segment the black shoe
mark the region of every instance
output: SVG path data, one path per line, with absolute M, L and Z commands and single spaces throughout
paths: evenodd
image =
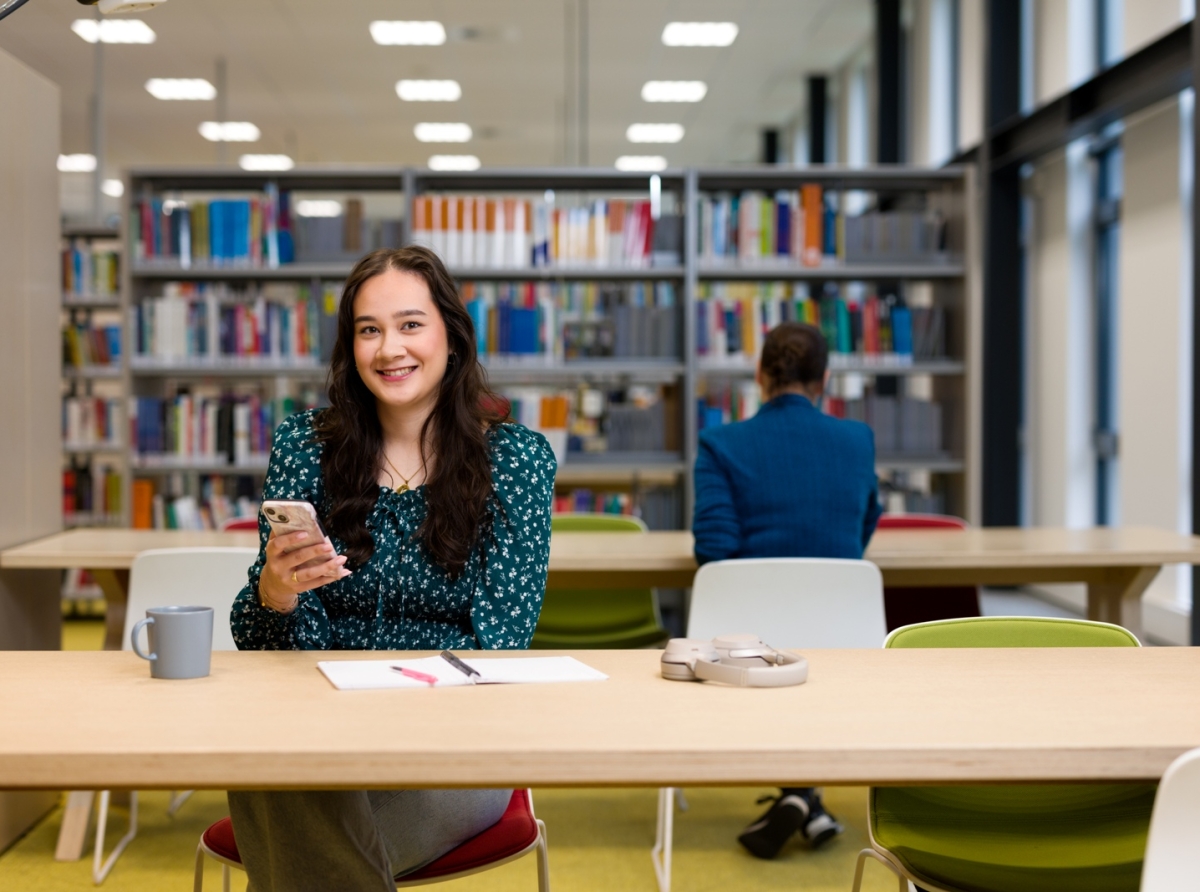
M 809 806 L 809 816 L 801 831 L 812 849 L 818 848 L 836 836 L 842 833 L 844 829 L 836 819 L 825 810 L 819 796 L 815 791 L 811 791 L 806 798 Z
M 772 801 L 772 805 L 761 818 L 747 827 L 738 837 L 738 841 L 754 856 L 763 859 L 773 859 L 791 837 L 809 823 L 811 810 L 808 798 L 801 794 L 784 792 L 779 796 L 768 796 L 760 798 L 758 802 Z

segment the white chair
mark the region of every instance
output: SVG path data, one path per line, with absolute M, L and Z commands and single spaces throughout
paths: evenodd
M 687 632 L 688 638 L 709 639 L 732 633 L 754 633 L 771 646 L 786 649 L 839 648 L 879 648 L 887 635 L 881 572 L 873 563 L 859 560 L 794 558 L 744 559 L 713 562 L 699 567 L 693 585 Z M 651 853 L 660 892 L 670 892 L 675 788 L 662 788 L 659 793 L 656 841 Z
M 1195 887 L 1200 876 L 1200 803 L 1200 749 L 1194 749 L 1179 757 L 1169 766 L 1160 783 L 1154 801 L 1140 887 L 1141 892 L 1172 892 Z
M 236 650 L 229 621 L 233 601 L 247 581 L 247 570 L 257 557 L 257 549 L 230 547 L 198 547 L 148 550 L 138 554 L 131 568 L 128 599 L 122 648 L 131 651 L 130 634 L 136 622 L 144 617 L 147 609 L 159 606 L 206 606 L 214 608 L 213 651 Z M 103 852 L 111 791 L 100 792 L 98 809 L 93 864 L 93 880 L 98 886 L 105 880 L 118 858 L 137 833 L 137 791 L 130 791 L 129 829 L 105 859 Z M 168 813 L 173 815 L 190 795 L 190 790 L 177 795 L 172 790 Z

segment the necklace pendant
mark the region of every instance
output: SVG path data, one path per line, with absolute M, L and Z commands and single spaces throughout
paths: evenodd
M 395 491 L 399 494 L 405 493 L 405 492 L 409 491 L 410 487 L 406 483 L 402 483 L 400 487 Z

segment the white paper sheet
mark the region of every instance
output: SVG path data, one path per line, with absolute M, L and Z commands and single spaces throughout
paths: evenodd
M 318 668 L 338 690 L 358 690 L 400 688 L 454 687 L 472 684 L 471 680 L 440 656 L 406 660 L 343 660 L 318 662 Z M 505 684 L 604 681 L 608 676 L 571 657 L 470 657 L 461 659 L 481 674 L 478 684 Z M 435 685 L 402 674 L 398 668 L 405 668 L 437 678 Z

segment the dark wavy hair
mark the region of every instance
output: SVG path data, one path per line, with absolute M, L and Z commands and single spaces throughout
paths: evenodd
M 814 326 L 798 322 L 783 322 L 771 330 L 765 338 L 760 363 L 773 391 L 796 385 L 809 385 L 823 380 L 828 363 L 828 347 L 822 332 Z
M 362 565 L 371 557 L 375 546 L 365 521 L 376 503 L 384 442 L 374 396 L 359 376 L 354 357 L 355 298 L 365 282 L 392 269 L 422 277 L 445 324 L 450 355 L 434 406 L 421 431 L 421 450 L 423 461 L 431 450 L 437 457 L 424 488 L 428 514 L 416 534 L 430 557 L 453 577 L 458 577 L 479 537 L 492 493 L 487 433 L 506 418 L 497 408 L 504 404 L 488 389 L 485 373 L 477 358 L 474 327 L 456 286 L 439 257 L 424 247 L 415 246 L 398 249 L 379 249 L 361 258 L 345 283 L 338 314 L 336 340 L 332 353 L 327 386 L 331 407 L 316 415 L 316 439 L 324 445 L 321 462 L 326 494 L 325 518 L 328 531 L 343 541 L 349 565 Z

